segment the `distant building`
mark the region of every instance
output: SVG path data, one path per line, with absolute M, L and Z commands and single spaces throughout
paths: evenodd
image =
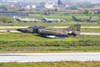
M 26 8 L 30 9 L 30 5 L 27 5 Z
M 98 7 L 96 8 L 91 9 L 95 11 L 100 11 L 100 7 Z
M 67 3 L 65 6 L 66 8 L 70 6 L 68 5 Z
M 27 7 L 23 7 L 23 10 L 30 10 L 30 5 L 25 6 Z
M 37 7 L 35 6 L 37 5 L 32 5 L 31 9 L 32 7 L 32 9 Z
M 87 9 L 85 8 L 79 8 L 76 10 L 81 11 L 83 11 Z
M 53 9 L 55 4 L 56 3 L 50 2 L 48 2 L 46 3 L 43 2 L 41 3 L 37 5 L 36 4 L 36 8 L 42 8 Z
M 24 10 L 28 10 L 36 8 L 36 5 L 28 5 L 23 8 Z
M 49 9 L 53 9 L 55 4 L 53 3 L 46 3 L 45 6 L 45 8 Z
M 14 7 L 14 5 L 11 5 L 11 7 Z
M 43 2 L 41 3 L 37 5 L 36 4 L 36 8 L 45 8 L 45 3 Z

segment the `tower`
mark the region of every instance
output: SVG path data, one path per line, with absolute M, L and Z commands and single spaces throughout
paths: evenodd
M 60 0 L 58 0 L 58 5 L 63 5 L 63 2 Z

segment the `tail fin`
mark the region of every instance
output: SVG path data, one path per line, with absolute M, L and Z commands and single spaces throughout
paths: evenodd
M 90 19 L 91 21 L 92 17 L 91 15 L 89 19 Z
M 16 16 L 13 16 L 14 20 L 16 20 Z
M 41 18 L 45 21 L 48 19 L 42 16 Z
M 81 25 L 82 24 L 76 24 L 74 25 L 69 27 L 69 30 L 76 31 L 80 31 Z
M 13 16 L 14 20 L 18 20 L 18 22 L 21 18 L 17 16 Z
M 13 16 L 14 19 L 21 19 L 17 16 Z
M 76 20 L 78 19 L 74 16 L 72 16 L 73 20 L 77 21 Z

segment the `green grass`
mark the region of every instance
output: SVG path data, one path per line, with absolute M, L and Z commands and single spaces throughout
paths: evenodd
M 96 62 L 92 61 L 94 62 L 56 62 L 42 63 L 15 63 L 17 62 L 13 63 L 0 63 L 0 67 L 100 67 L 100 62 Z
M 0 23 L 0 26 L 37 26 L 35 25 L 40 26 L 70 26 L 76 24 L 81 24 L 83 26 L 100 26 L 100 23 L 84 23 L 76 22 L 70 23 L 72 22 L 60 23 L 34 23 L 26 22 L 28 23 L 20 22 L 18 23 Z
M 1 47 L 0 49 L 0 53 L 62 53 L 65 52 L 63 53 L 68 52 L 100 52 L 100 46 L 95 46 L 97 47 L 93 46 L 86 46 L 82 47 L 68 47 L 70 48 L 62 47 Z
M 46 15 L 44 16 L 48 18 L 52 18 L 65 19 L 66 21 L 67 22 L 55 23 L 57 22 L 53 23 L 42 23 L 44 22 L 41 18 L 41 16 L 26 16 L 28 17 L 24 16 L 26 17 L 20 17 L 23 18 L 35 18 L 41 20 L 42 20 L 40 24 L 40 22 L 36 23 L 32 22 L 26 22 L 28 23 L 14 21 L 13 18 L 14 17 L 9 17 L 9 21 L 13 21 L 15 23 L 0 23 L 0 26 L 30 26 L 35 25 L 48 26 L 67 26 L 78 23 L 82 24 L 82 26 L 100 26 L 100 23 L 99 16 L 95 15 L 91 18 L 94 19 L 98 21 L 98 23 L 89 23 L 83 22 L 85 23 L 80 22 L 77 22 L 72 19 L 72 16 L 76 16 L 77 18 L 84 19 L 89 19 L 90 16 L 88 16 L 84 14 L 66 14 L 64 15 Z
M 0 47 L 32 47 L 30 46 L 37 47 L 50 46 L 63 47 L 78 46 L 92 46 L 93 45 L 98 46 L 100 42 L 99 43 L 100 39 L 99 37 L 100 37 L 100 36 L 97 36 L 95 38 L 87 37 L 74 37 L 76 38 L 72 37 L 69 37 L 65 39 L 51 39 L 35 36 L 38 34 L 32 34 L 26 33 L 28 34 L 22 33 L 8 33 L 6 34 L 0 34 Z
M 92 51 L 95 52 L 100 52 L 100 36 L 93 36 L 87 35 L 89 36 L 84 35 L 83 37 L 78 37 L 80 36 L 74 37 L 72 36 L 65 39 L 51 39 L 35 36 L 38 34 L 23 33 L 0 33 L 0 52 L 69 52 L 67 51 L 72 52 L 89 52 L 87 51 L 92 52 Z M 25 51 L 24 49 L 22 51 L 21 48 L 25 48 L 26 47 L 27 47 Z M 34 50 L 32 48 L 37 49 L 40 49 L 38 50 Z M 48 48 L 45 47 L 52 47 L 47 49 Z M 40 48 L 40 47 L 44 47 L 45 48 Z M 36 47 L 38 48 L 33 48 L 35 47 Z M 33 50 L 29 50 L 30 49 L 31 49 Z M 31 48 L 29 47 L 33 47 Z
M 89 19 L 90 18 L 90 14 L 89 16 L 85 14 L 65 14 L 59 15 L 60 14 L 56 15 L 44 15 L 44 17 L 51 18 L 63 19 L 67 21 L 65 22 L 74 22 L 76 21 L 72 20 L 72 16 L 74 16 L 80 19 Z M 41 18 L 41 16 L 36 16 L 38 15 L 34 16 L 25 16 L 20 18 L 35 18 L 41 20 L 43 20 Z M 94 19 L 98 21 L 99 20 L 99 16 L 98 15 L 94 15 L 93 17 L 92 15 L 92 19 Z M 10 22 L 11 21 L 15 21 L 13 19 L 13 17 L 9 17 Z M 44 21 L 42 21 L 42 22 L 43 22 Z
M 81 28 L 81 30 L 80 28 L 81 32 L 100 32 L 100 28 Z

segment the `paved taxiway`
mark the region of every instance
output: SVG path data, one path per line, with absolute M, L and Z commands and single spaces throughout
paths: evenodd
M 86 35 L 100 35 L 100 33 L 90 32 L 82 32 L 79 34 Z M 18 32 L 20 31 L 13 30 L 9 30 L 9 32 Z M 0 30 L 0 32 L 7 32 L 7 30 Z
M 53 62 L 68 61 L 100 61 L 100 52 L 96 52 L 98 53 L 16 53 L 4 54 L 0 54 L 0 63 L 15 62 Z

